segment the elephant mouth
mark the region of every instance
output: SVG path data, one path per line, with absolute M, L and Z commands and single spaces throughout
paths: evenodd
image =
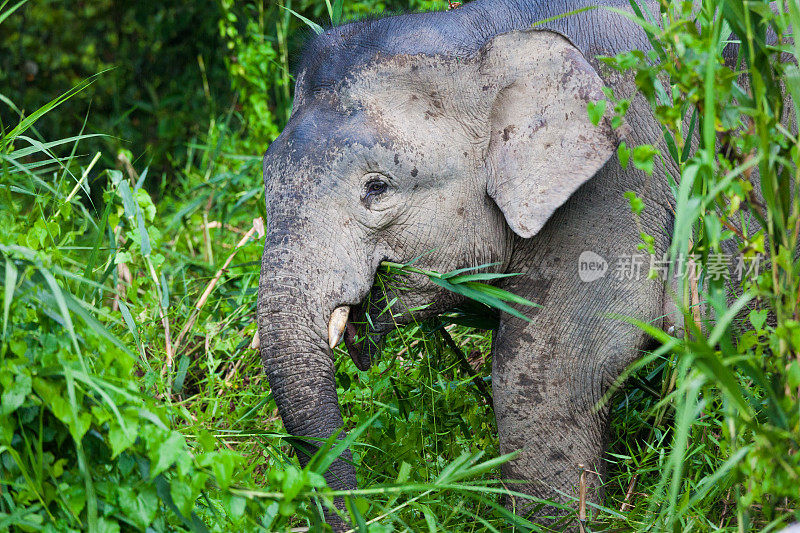
M 376 279 L 362 301 L 358 303 L 345 303 L 334 309 L 329 320 L 328 329 L 329 344 L 332 349 L 343 340 L 349 355 L 358 369 L 362 371 L 368 370 L 382 351 L 384 339 L 389 332 L 406 322 L 402 313 L 396 315 L 395 302 L 399 300 L 399 291 L 405 289 L 405 285 L 396 290 L 392 289 L 391 294 L 387 294 L 387 287 L 377 282 L 377 273 Z
M 353 306 L 346 322 L 343 338 L 347 351 L 357 368 L 362 371 L 369 370 L 375 356 L 380 353 L 385 335 L 391 328 L 384 325 L 377 318 L 368 317 L 362 304 Z

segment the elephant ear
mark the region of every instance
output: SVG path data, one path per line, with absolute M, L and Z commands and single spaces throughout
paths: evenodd
M 491 133 L 487 156 L 488 179 L 487 190 L 502 211 L 509 226 L 521 237 L 528 238 L 536 234 L 555 211 L 584 183 L 600 170 L 614 153 L 619 140 L 608 119 L 604 116 L 596 127 L 587 113 L 588 105 L 603 99 L 603 81 L 578 49 L 560 34 L 545 30 L 512 31 L 498 36 L 485 47 L 481 65 L 482 73 L 490 78 L 488 87 L 494 86 L 497 90 L 490 112 Z

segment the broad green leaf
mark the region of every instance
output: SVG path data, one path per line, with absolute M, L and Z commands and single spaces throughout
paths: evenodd
M 61 421 L 66 424 L 69 424 L 71 419 L 71 413 L 68 400 L 65 395 L 64 385 L 60 383 L 57 384 L 43 378 L 35 377 L 33 380 L 33 388 L 42 399 L 45 406 Z
M 77 516 L 80 515 L 86 504 L 86 494 L 84 489 L 79 483 L 66 486 L 63 490 L 63 500 L 72 513 Z
M 129 426 L 125 428 L 117 421 L 113 421 L 109 423 L 108 441 L 112 452 L 112 458 L 116 458 L 119 454 L 132 446 L 136 440 L 137 434 L 134 427 Z
M 118 500 L 119 504 L 126 516 L 133 520 L 138 527 L 143 530 L 149 526 L 155 518 L 158 507 L 158 498 L 155 488 L 150 483 L 136 488 L 124 486 L 118 489 Z
M 0 416 L 8 416 L 15 411 L 24 403 L 25 399 L 32 389 L 32 380 L 29 374 L 20 370 L 15 374 L 12 386 L 3 388 L 2 394 L 0 398 L 2 405 L 0 405 Z
M 768 313 L 768 309 L 754 309 L 749 313 L 748 317 L 750 322 L 755 330 L 758 331 L 762 330 L 763 326 L 766 321 Z
M 635 215 L 639 215 L 644 210 L 645 206 L 644 201 L 633 191 L 626 191 L 623 196 L 628 199 L 631 210 Z
M 114 520 L 100 517 L 97 523 L 97 529 L 98 533 L 120 533 L 121 530 L 118 522 Z
M 659 153 L 658 150 L 651 145 L 638 145 L 633 150 L 633 163 L 636 168 L 644 171 L 651 176 L 654 170 L 655 156 Z
M 152 479 L 173 464 L 174 464 L 181 454 L 186 453 L 186 448 L 184 439 L 182 435 L 175 431 L 171 431 L 165 440 L 156 446 L 149 449 L 148 455 L 151 461 L 150 479 Z
M 242 456 L 226 450 L 204 455 L 201 462 L 203 466 L 210 466 L 218 484 L 223 490 L 227 490 L 233 479 L 235 469 L 239 466 L 242 461 Z
M 177 477 L 171 480 L 170 487 L 170 493 L 176 506 L 184 517 L 188 517 L 190 516 L 196 500 L 198 496 L 194 491 L 190 483 Z
M 243 516 L 246 510 L 247 500 L 242 497 L 230 494 L 225 494 L 222 498 L 223 505 L 227 513 L 236 521 L 240 520 Z

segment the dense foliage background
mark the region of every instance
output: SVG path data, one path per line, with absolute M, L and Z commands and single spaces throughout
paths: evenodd
M 308 468 L 300 470 L 287 443 L 252 341 L 264 212 L 259 157 L 288 120 L 293 82 L 290 67 L 312 29 L 292 12 L 324 25 L 342 5 L 345 18 L 392 11 L 448 8 L 438 0 L 287 0 L 283 6 L 263 1 L 64 2 L 33 0 L 0 3 L 0 245 L 3 312 L 0 364 L 0 530 L 59 531 L 284 530 L 295 526 L 322 529 L 321 510 L 333 497 L 320 474 L 340 450 L 326 448 Z M 659 27 L 647 25 L 655 51 L 607 59 L 612 67 L 631 72 L 663 123 L 669 154 L 647 146 L 621 146 L 620 157 L 646 173 L 669 157 L 680 167 L 673 253 L 694 253 L 701 273 L 686 279 L 686 331 L 666 334 L 641 323 L 663 345 L 631 369 L 629 383 L 610 400 L 613 420 L 605 501 L 586 510 L 590 530 L 772 530 L 799 518 L 800 449 L 800 270 L 796 253 L 800 223 L 797 138 L 778 118 L 798 113 L 791 100 L 783 110 L 782 87 L 800 98 L 800 73 L 792 63 L 778 61 L 778 50 L 800 58 L 796 45 L 768 46 L 763 36 L 768 23 L 780 34 L 800 17 L 793 3 L 778 17 L 763 2 L 711 1 L 696 15 L 679 1 L 662 7 Z M 358 530 L 525 531 L 539 527 L 504 510 L 499 496 L 513 486 L 500 484 L 494 419 L 485 389 L 490 386 L 490 333 L 443 322 L 415 324 L 391 336 L 382 360 L 367 372 L 358 372 L 345 354 L 337 351 L 337 389 L 355 453 L 361 490 L 346 493 L 349 519 Z M 766 256 L 766 268 L 745 278 L 739 299 L 727 299 L 724 287 L 702 273 L 725 241 L 745 257 Z M 733 71 L 719 57 L 731 29 L 744 37 L 743 53 Z M 602 107 L 624 115 L 625 97 L 609 93 Z M 628 195 L 635 214 L 647 209 L 632 190 Z M 756 218 L 760 226 L 742 226 L 742 212 Z M 751 177 L 765 192 L 763 199 L 752 195 Z

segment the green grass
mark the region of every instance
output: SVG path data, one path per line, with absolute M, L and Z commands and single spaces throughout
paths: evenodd
M 0 198 L 3 314 L 0 359 L 0 530 L 280 530 L 292 527 L 322 528 L 320 511 L 338 494 L 346 495 L 349 520 L 361 531 L 528 531 L 539 527 L 506 511 L 499 502 L 514 483 L 500 478 L 498 446 L 490 402 L 491 333 L 460 324 L 491 327 L 496 318 L 483 304 L 501 308 L 515 297 L 488 289 L 493 278 L 470 272 L 435 274 L 407 265 L 385 265 L 389 275 L 378 280 L 402 300 L 400 275 L 423 275 L 483 302 L 441 319 L 414 323 L 389 335 L 383 355 L 368 372 L 359 372 L 341 348 L 335 352 L 338 391 L 361 488 L 337 494 L 325 488 L 321 472 L 341 451 L 342 443 L 331 441 L 305 470 L 294 459 L 252 342 L 261 245 L 259 217 L 265 217 L 259 159 L 251 136 L 235 127 L 238 111 L 254 122 L 265 101 L 258 91 L 269 88 L 271 113 L 288 115 L 288 13 L 270 8 L 255 19 L 280 50 L 265 63 L 258 39 L 229 35 L 242 60 L 231 76 L 246 105 L 209 117 L 206 137 L 188 143 L 183 164 L 166 193 L 154 200 L 144 186 L 163 179 L 123 152 L 117 169 L 109 167 L 82 146 L 92 133 L 79 130 L 71 139 L 48 139 L 35 129 L 37 117 L 57 112 L 62 96 L 12 125 L 0 125 Z M 702 267 L 725 239 L 734 239 L 744 254 L 764 253 L 769 260 L 760 275 L 745 279 L 739 300 L 729 301 L 723 286 L 703 274 L 682 300 L 687 326 L 681 337 L 646 328 L 662 345 L 627 371 L 628 382 L 609 399 L 612 416 L 605 500 L 587 509 L 591 531 L 674 530 L 726 531 L 771 530 L 799 518 L 800 448 L 800 268 L 796 253 L 800 223 L 797 138 L 776 119 L 781 111 L 780 79 L 792 96 L 800 96 L 797 66 L 775 60 L 776 48 L 764 44 L 759 17 L 773 17 L 762 7 L 729 0 L 699 14 L 699 31 L 687 12 L 665 11 L 665 29 L 650 34 L 656 51 L 651 58 L 632 54 L 607 61 L 618 69 L 632 69 L 665 128 L 668 154 L 651 147 L 628 147 L 631 163 L 646 171 L 670 157 L 680 165 L 673 253 L 695 253 Z M 743 36 L 743 54 L 735 73 L 716 60 L 729 27 Z M 794 7 L 772 21 L 779 30 L 800 24 L 800 12 Z M 760 179 L 764 200 L 750 194 L 749 178 Z M 624 113 L 625 102 L 608 93 L 609 107 Z M 634 191 L 628 196 L 637 215 L 650 207 L 638 203 Z M 782 51 L 800 58 L 800 45 L 786 44 Z M 320 5 L 333 18 L 343 4 Z M 743 212 L 759 221 L 761 229 L 743 223 Z M 746 76 L 755 98 L 741 91 Z M 71 92 L 91 89 L 89 79 Z M 786 112 L 799 114 L 792 100 Z

